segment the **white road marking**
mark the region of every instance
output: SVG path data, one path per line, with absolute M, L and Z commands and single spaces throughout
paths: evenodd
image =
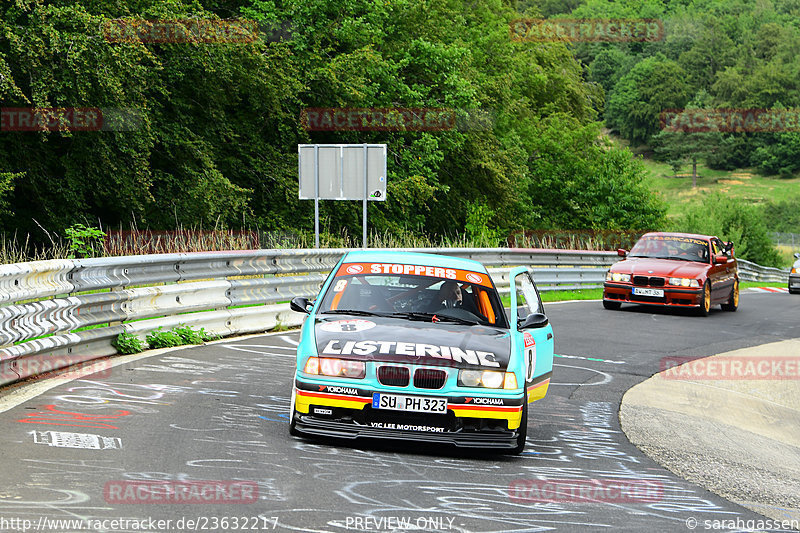
M 237 345 L 222 345 L 222 347 L 234 350 L 265 355 L 280 357 L 295 359 L 297 357 L 292 354 L 283 354 L 271 352 L 261 351 L 238 347 Z
M 591 386 L 602 385 L 611 382 L 613 378 L 610 374 L 597 370 L 589 368 L 577 366 L 557 364 L 552 365 L 555 366 L 572 368 L 594 372 L 600 374 L 604 377 L 603 381 L 596 383 L 554 383 L 551 379 L 550 385 L 583 386 Z

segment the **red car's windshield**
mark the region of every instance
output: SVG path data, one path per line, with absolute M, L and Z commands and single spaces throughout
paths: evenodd
M 709 242 L 692 237 L 672 236 L 655 236 L 642 237 L 630 251 L 629 257 L 640 257 L 679 260 L 694 261 L 707 263 L 709 259 Z

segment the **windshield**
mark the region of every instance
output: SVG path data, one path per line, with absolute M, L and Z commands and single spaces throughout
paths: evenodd
M 340 314 L 394 316 L 413 320 L 442 321 L 507 327 L 504 311 L 497 293 L 486 273 L 418 265 L 403 265 L 360 263 L 345 263 L 340 267 L 322 299 L 318 312 L 322 314 Z
M 697 238 L 677 236 L 648 236 L 640 239 L 630 251 L 629 257 L 641 257 L 701 262 L 707 263 L 709 259 L 708 242 Z

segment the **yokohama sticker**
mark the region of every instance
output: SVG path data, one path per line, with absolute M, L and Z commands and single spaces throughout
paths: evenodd
M 344 332 L 358 332 L 368 330 L 373 328 L 377 325 L 371 321 L 359 319 L 353 319 L 351 320 L 339 320 L 325 323 L 319 326 L 322 331 L 333 332 L 339 333 Z

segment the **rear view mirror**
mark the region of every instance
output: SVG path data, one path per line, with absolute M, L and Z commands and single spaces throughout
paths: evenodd
M 311 313 L 308 309 L 308 299 L 303 297 L 296 297 L 291 300 L 290 304 L 290 308 L 294 311 L 309 314 Z
M 620 248 L 621 249 L 617 249 L 617 252 L 618 256 L 622 257 L 626 257 L 628 253 L 628 251 Z
M 538 328 L 546 326 L 549 322 L 547 316 L 542 313 L 532 313 L 523 320 L 520 320 L 521 324 L 518 325 L 518 329 L 522 330 L 525 329 L 529 329 Z

